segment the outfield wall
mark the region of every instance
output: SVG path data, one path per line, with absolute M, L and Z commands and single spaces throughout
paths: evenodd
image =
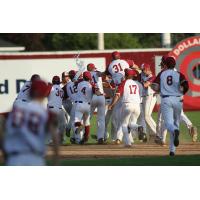
M 73 51 L 71 52 L 34 52 L 27 53 L 23 52 L 17 53 L 0 53 L 0 69 L 1 73 L 0 84 L 0 112 L 4 112 L 8 111 L 11 107 L 14 100 L 17 94 L 24 82 L 30 78 L 32 74 L 37 73 L 41 75 L 45 79 L 50 82 L 54 75 L 60 75 L 64 71 L 68 71 L 71 69 L 77 70 L 75 58 L 78 52 Z M 160 66 L 159 65 L 162 55 L 169 53 L 170 49 L 134 49 L 130 50 L 120 50 L 122 59 L 133 59 L 136 64 L 140 65 L 145 62 L 150 64 L 153 72 L 157 74 L 160 70 Z M 104 51 L 80 51 L 80 59 L 84 61 L 84 66 L 91 62 L 95 64 L 100 71 L 104 71 L 107 66 L 111 60 L 111 54 L 112 50 L 108 50 Z M 191 110 L 200 109 L 200 105 L 196 106 L 198 107 L 192 106 L 188 107 L 186 102 L 184 103 L 185 108 Z

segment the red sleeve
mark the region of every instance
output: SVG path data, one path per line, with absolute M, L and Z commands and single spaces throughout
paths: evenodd
M 148 80 L 148 82 L 153 83 L 156 78 L 153 74 Z
M 123 95 L 124 91 L 124 86 L 126 82 L 126 80 L 124 80 L 124 82 L 123 80 L 119 86 L 118 85 L 117 92 L 115 93 L 119 93 L 121 97 Z
M 160 77 L 163 71 L 161 71 L 154 79 L 152 82 L 152 83 L 156 83 L 160 85 Z
M 188 82 L 183 74 L 179 72 L 180 74 L 180 84 L 183 88 L 183 94 L 187 93 L 188 89 L 189 91 L 189 86 Z

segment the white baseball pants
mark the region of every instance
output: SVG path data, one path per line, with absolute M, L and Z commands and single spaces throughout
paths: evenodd
M 171 97 L 161 98 L 161 113 L 162 113 L 165 125 L 170 134 L 170 150 L 171 152 L 175 152 L 174 139 L 174 132 L 176 129 L 179 130 L 180 121 L 182 108 L 182 101 L 180 97 L 173 96 L 169 96 Z
M 140 104 L 127 103 L 123 103 L 122 106 L 121 121 L 121 125 L 124 137 L 124 141 L 126 145 L 130 145 L 134 142 L 133 141 L 131 133 L 129 133 L 128 129 L 128 125 L 130 129 L 134 128 L 134 129 L 138 127 L 138 125 L 136 123 L 138 118 L 140 114 Z
M 152 113 L 157 100 L 157 97 L 152 94 L 148 95 L 150 96 L 143 97 L 142 105 L 143 107 L 144 116 L 146 123 L 146 124 L 149 129 L 151 133 L 151 134 L 156 135 L 156 124 L 153 118 L 152 117 Z
M 97 107 L 97 139 L 104 138 L 105 128 L 105 98 L 102 94 L 102 96 L 93 95 L 91 106 L 91 114 L 92 116 L 94 112 Z
M 110 99 L 105 99 L 105 129 L 104 138 L 107 139 L 109 138 L 109 133 L 107 129 L 108 129 L 108 127 L 112 114 L 112 110 L 108 110 L 108 106 L 112 101 L 111 97 Z M 113 138 L 114 134 L 113 124 L 111 122 L 111 138 Z

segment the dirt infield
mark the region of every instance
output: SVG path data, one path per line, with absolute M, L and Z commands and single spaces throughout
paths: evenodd
M 113 145 L 109 144 L 105 145 L 95 145 L 89 144 L 87 145 L 73 145 L 61 146 L 60 149 L 60 154 L 62 158 L 69 158 L 73 159 L 82 158 L 99 158 L 120 157 L 141 156 L 161 156 L 168 155 L 169 153 L 168 146 L 164 147 L 154 144 L 136 144 L 132 147 L 130 148 L 126 148 L 122 145 Z M 179 144 L 181 145 L 177 148 L 176 155 L 196 155 L 200 154 L 200 143 L 186 143 L 182 144 Z M 51 156 L 52 154 L 51 147 L 49 147 L 47 156 Z

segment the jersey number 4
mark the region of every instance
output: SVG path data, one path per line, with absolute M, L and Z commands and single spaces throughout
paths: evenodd
M 168 85 L 172 85 L 173 83 L 173 77 L 171 76 L 167 76 L 167 83 Z
M 115 71 L 113 72 L 117 73 L 121 71 L 123 71 L 123 70 L 120 63 L 117 64 L 113 66 L 113 67 Z
M 136 94 L 137 89 L 137 85 L 131 85 L 129 86 L 130 92 L 130 94 Z

